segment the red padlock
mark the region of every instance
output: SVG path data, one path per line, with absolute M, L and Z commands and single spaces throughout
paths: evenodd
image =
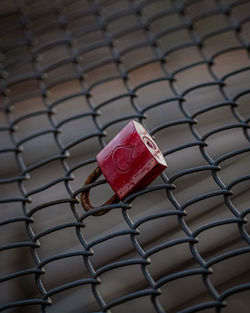
M 118 202 L 129 194 L 142 189 L 149 185 L 167 166 L 164 157 L 154 141 L 142 125 L 135 121 L 130 121 L 111 141 L 97 156 L 97 160 L 99 168 L 94 171 L 89 177 L 85 183 L 88 184 L 97 179 L 102 173 L 113 190 L 114 190 L 115 194 L 105 205 L 111 203 Z M 90 204 L 88 191 L 84 191 L 82 194 L 82 201 L 83 205 L 86 210 L 93 208 Z

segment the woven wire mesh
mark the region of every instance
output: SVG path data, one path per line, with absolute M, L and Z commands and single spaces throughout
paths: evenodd
M 1 212 L 1 301 L 0 311 L 35 312 L 188 312 L 234 312 L 236 307 L 243 312 L 248 312 L 250 283 L 249 266 L 249 229 L 246 217 L 249 213 L 250 146 L 249 65 L 249 39 L 250 1 L 203 1 L 95 0 L 27 1 L 3 4 L 0 20 L 1 26 L 1 134 Z M 112 210 L 105 215 L 96 217 L 91 214 L 104 208 L 98 206 L 109 191 L 104 179 L 91 185 L 91 196 L 98 209 L 86 213 L 78 202 L 84 182 L 96 165 L 95 156 L 124 125 L 132 119 L 139 121 L 159 143 L 169 167 L 157 180 L 144 190 L 130 195 L 118 204 L 109 206 Z M 236 258 L 237 263 L 226 263 Z M 208 246 L 199 245 L 200 240 Z M 216 210 L 222 206 L 219 215 Z

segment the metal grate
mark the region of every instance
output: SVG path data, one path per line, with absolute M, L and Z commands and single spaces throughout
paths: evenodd
M 1 293 L 2 301 L 0 311 L 37 312 L 157 312 L 235 312 L 235 302 L 242 313 L 249 309 L 250 276 L 249 271 L 249 229 L 246 218 L 249 213 L 250 147 L 249 66 L 249 41 L 250 1 L 203 1 L 95 0 L 27 1 L 3 4 L 1 18 L 1 95 L 2 125 L 0 129 L 3 142 L 0 151 L 2 163 L 1 191 L 2 219 L 0 223 L 2 234 Z M 100 207 L 91 212 L 85 213 L 79 203 L 83 183 L 96 164 L 95 154 L 131 119 L 139 120 L 156 139 L 163 151 L 169 166 L 160 179 L 144 190 L 131 195 L 116 205 L 111 205 L 111 211 L 104 216 L 93 217 L 92 213 L 104 209 Z M 93 199 L 98 204 L 108 191 L 105 180 L 90 185 Z M 230 271 L 223 272 L 228 261 L 237 258 L 237 263 L 229 264 Z M 104 283 L 117 270 L 118 283 L 114 277 L 108 285 Z M 199 245 L 199 238 L 212 245 L 205 248 Z M 223 215 L 217 215 L 216 208 L 221 206 Z M 185 278 L 189 287 L 183 292 Z M 227 226 L 235 227 L 233 233 L 228 230 Z M 59 233 L 57 241 L 51 239 Z M 218 271 L 221 277 L 214 280 Z M 77 266 L 76 259 L 82 261 Z

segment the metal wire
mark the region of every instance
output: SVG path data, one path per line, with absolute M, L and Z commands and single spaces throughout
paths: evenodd
M 250 282 L 231 287 L 221 293 L 216 289 L 211 280 L 212 268 L 215 264 L 232 257 L 250 252 L 250 238 L 245 228 L 246 217 L 250 212 L 249 208 L 241 212 L 231 202 L 232 190 L 234 186 L 250 179 L 250 173 L 226 183 L 219 177 L 220 165 L 223 161 L 250 152 L 250 145 L 234 150 L 215 159 L 208 153 L 209 138 L 225 130 L 241 129 L 246 141 L 250 141 L 249 127 L 250 117 L 244 119 L 238 109 L 238 101 L 245 95 L 250 93 L 250 88 L 242 90 L 232 97 L 226 89 L 228 79 L 244 72 L 249 72 L 250 68 L 249 64 L 220 76 L 216 73 L 214 65 L 217 58 L 233 51 L 244 50 L 249 55 L 249 42 L 242 33 L 242 27 L 250 21 L 250 16 L 238 21 L 230 15 L 233 9 L 248 2 L 243 0 L 232 1 L 228 4 L 218 0 L 209 3 L 210 8 L 193 16 L 189 16 L 189 8 L 196 5 L 200 2 L 195 0 L 172 1 L 168 7 L 155 13 L 148 19 L 143 10 L 153 2 L 148 0 L 139 1 L 135 0 L 128 1 L 128 8 L 105 17 L 102 9 L 113 1 L 89 1 L 89 7 L 66 17 L 64 13 L 68 5 L 78 1 L 51 1 L 44 11 L 37 11 L 35 17 L 53 13 L 56 19 L 40 25 L 39 29 L 34 32 L 29 11 L 36 2 L 30 1 L 18 3 L 16 9 L 4 14 L 0 18 L 19 16 L 19 25 L 10 26 L 2 31 L 7 33 L 15 28 L 23 30 L 25 39 L 3 42 L 0 47 L 0 52 L 4 56 L 14 49 L 24 46 L 28 48 L 26 58 L 17 56 L 11 63 L 3 64 L 0 69 L 1 81 L 0 90 L 4 105 L 3 109 L 7 122 L 0 128 L 0 132 L 8 132 L 12 143 L 10 147 L 1 147 L 0 154 L 13 153 L 20 171 L 18 176 L 0 179 L 1 184 L 17 183 L 21 195 L 1 199 L 0 203 L 18 203 L 24 212 L 21 216 L 11 217 L 1 220 L 0 226 L 19 222 L 25 223 L 28 240 L 11 243 L 0 247 L 0 251 L 29 246 L 35 266 L 0 277 L 0 282 L 9 281 L 25 275 L 34 275 L 39 297 L 8 302 L 0 305 L 0 311 L 23 306 L 35 305 L 42 312 L 46 312 L 54 305 L 50 297 L 65 290 L 78 286 L 87 285 L 91 286 L 92 293 L 99 306 L 99 312 L 112 312 L 113 307 L 140 297 L 149 297 L 156 313 L 166 312 L 160 302 L 161 287 L 176 279 L 200 274 L 205 288 L 213 300 L 200 303 L 177 311 L 183 313 L 198 312 L 212 307 L 218 313 L 226 304 L 225 300 L 233 294 L 250 289 Z M 72 175 L 76 169 L 95 163 L 95 158 L 88 159 L 73 167 L 69 164 L 70 149 L 91 138 L 97 138 L 101 148 L 105 146 L 105 129 L 119 122 L 136 119 L 146 127 L 146 111 L 150 115 L 150 109 L 175 100 L 183 118 L 162 123 L 149 130 L 150 134 L 156 136 L 160 131 L 175 126 L 187 124 L 193 140 L 164 151 L 164 157 L 197 145 L 206 165 L 185 168 L 169 178 L 166 173 L 161 175 L 162 183 L 149 187 L 142 191 L 132 194 L 119 204 L 107 205 L 79 215 L 76 208 L 83 188 L 80 184 L 77 190 L 71 187 Z M 107 302 L 103 298 L 98 286 L 102 284 L 101 275 L 115 268 L 124 267 L 138 263 L 149 288 L 143 288 Z M 244 242 L 245 246 L 206 260 L 202 256 L 197 249 L 198 235 L 207 230 L 235 223 Z M 147 268 L 150 263 L 149 257 L 161 250 L 187 242 L 191 253 L 199 268 L 187 269 L 155 279 Z M 170 240 L 145 251 L 138 240 L 139 232 L 138 227 L 145 222 L 166 216 L 176 216 L 180 227 L 186 235 L 182 238 Z M 44 266 L 52 261 L 75 256 L 81 256 L 90 278 L 78 279 L 49 290 L 41 280 L 46 271 Z M 187 207 L 195 203 L 218 196 L 224 196 L 224 203 L 234 217 L 211 222 L 191 231 L 185 221 Z M 117 232 L 100 238 L 89 244 L 82 231 L 89 217 L 105 209 L 120 210 L 127 225 L 126 231 Z M 91 260 L 96 245 L 115 237 L 122 236 L 127 233 L 138 257 L 115 262 L 96 269 Z M 175 187 L 174 183 L 180 178 L 188 174 L 207 170 L 217 186 L 216 190 L 201 194 L 180 205 L 174 194 Z M 81 245 L 81 250 L 56 255 L 41 260 L 39 256 L 40 238 L 46 235 L 68 227 L 75 232 Z M 153 193 L 158 190 L 163 190 L 175 209 L 147 216 L 134 223 L 131 217 L 132 200 L 149 192 Z M 32 227 L 37 220 L 33 217 L 35 213 L 48 207 L 64 203 L 69 204 L 75 217 L 75 222 L 52 227 L 37 235 Z M 33 79 L 38 83 L 39 91 L 44 108 L 39 111 L 35 111 L 18 118 L 13 117 L 12 107 L 19 101 L 34 98 L 34 92 L 24 93 L 21 99 L 10 98 L 9 88 Z M 59 153 L 27 166 L 23 156 L 23 145 L 40 136 L 51 133 Z M 221 107 L 229 107 L 234 118 L 234 122 L 211 130 L 200 136 L 197 127 L 197 116 Z M 61 163 L 64 174 L 40 187 L 26 189 L 25 183 L 34 170 L 55 160 Z M 185 103 L 187 96 L 194 90 L 201 90 L 209 86 L 216 86 L 223 100 L 191 113 Z M 173 96 L 141 108 L 137 100 L 137 92 L 145 86 L 150 86 L 159 81 L 165 82 L 169 85 Z M 92 117 L 96 131 L 81 136 L 66 144 L 62 141 L 60 132 L 62 126 L 84 116 Z M 58 123 L 54 111 L 55 107 L 67 100 L 83 96 L 90 110 L 80 115 L 75 115 Z M 204 64 L 210 76 L 209 81 L 193 85 L 181 92 L 178 87 L 178 75 L 190 69 Z M 126 98 L 130 103 L 133 113 L 113 119 L 105 124 L 101 123 L 99 110 L 114 101 Z M 41 130 L 20 140 L 17 135 L 17 127 L 20 122 L 38 115 L 46 115 L 49 121 L 49 129 Z M 96 105 L 93 95 L 93 90 L 96 86 L 121 78 L 125 92 Z M 168 56 L 188 47 L 197 47 L 200 59 L 171 72 L 167 60 Z M 68 194 L 67 198 L 47 202 L 29 209 L 33 196 L 61 182 L 65 185 Z M 132 71 L 154 63 L 159 64 L 164 75 L 133 87 L 129 75 Z M 237 39 L 237 45 L 216 51 L 213 55 L 207 53 L 205 41 L 231 30 Z M 48 93 L 51 89 L 74 78 L 78 80 L 81 91 L 67 95 L 51 103 Z M 195 29 L 196 23 L 218 15 L 224 16 L 227 25 L 200 36 Z M 88 85 L 85 74 L 107 64 L 114 64 L 118 74 Z M 123 58 L 130 52 L 143 47 L 150 47 L 153 53 L 152 57 L 138 64 L 125 67 Z M 40 54 L 53 48 L 64 46 L 69 50 L 69 56 L 45 66 L 41 65 Z M 189 40 L 170 47 L 164 52 L 158 41 L 164 36 L 174 34 L 181 29 L 186 30 L 189 36 Z M 130 44 L 124 49 L 119 51 L 114 41 L 137 30 L 143 30 L 146 40 Z M 109 48 L 109 57 L 83 66 L 79 58 L 88 52 L 103 47 Z M 178 15 L 180 22 L 177 26 L 167 26 L 158 33 L 152 30 L 152 23 L 162 17 Z M 62 38 L 38 46 L 36 35 L 54 27 L 61 31 Z M 101 32 L 103 39 L 80 49 L 76 46 L 75 39 L 97 30 Z M 50 71 L 61 67 L 66 64 L 72 64 L 75 72 L 59 78 L 51 82 L 47 82 L 46 75 Z M 68 24 L 83 16 L 95 16 L 97 23 L 72 32 Z M 137 22 L 111 34 L 109 24 L 123 17 L 133 15 Z M 31 71 L 14 77 L 5 75 L 11 70 L 24 64 L 31 64 Z M 92 188 L 105 183 L 104 180 L 91 184 Z

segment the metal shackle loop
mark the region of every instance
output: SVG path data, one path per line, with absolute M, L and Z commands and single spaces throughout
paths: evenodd
M 90 190 L 91 188 L 84 190 L 81 195 L 81 203 L 85 211 L 88 211 L 86 212 L 96 208 L 91 204 L 90 199 Z M 88 185 L 96 181 L 102 174 L 102 172 L 100 168 L 98 167 L 90 174 L 85 182 L 84 186 Z M 102 206 L 105 206 L 117 203 L 121 200 L 119 198 L 115 193 L 111 198 L 106 201 Z M 99 216 L 105 214 L 111 210 L 109 209 L 105 209 L 99 212 L 93 213 L 94 216 Z

